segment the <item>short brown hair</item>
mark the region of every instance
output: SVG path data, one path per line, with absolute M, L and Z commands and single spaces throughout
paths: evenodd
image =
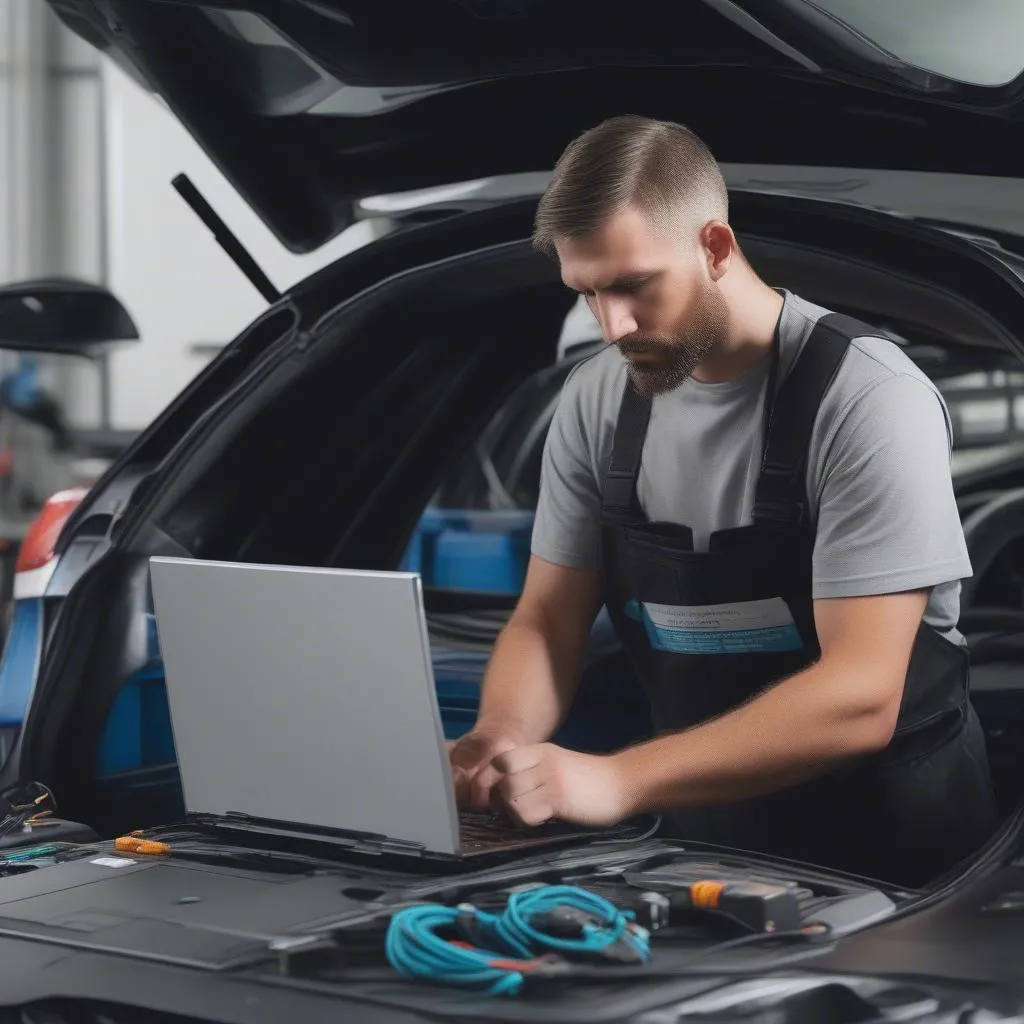
M 709 149 L 693 132 L 680 124 L 631 115 L 610 118 L 576 138 L 568 145 L 557 162 L 551 182 L 538 204 L 533 235 L 533 246 L 550 257 L 556 257 L 555 243 L 558 239 L 584 236 L 596 230 L 604 220 L 632 205 L 651 218 L 692 214 L 704 223 L 712 219 L 726 220 L 728 212 L 727 190 L 720 169 Z

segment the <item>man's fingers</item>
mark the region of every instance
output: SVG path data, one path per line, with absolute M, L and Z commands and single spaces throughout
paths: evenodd
M 479 812 L 493 810 L 496 803 L 504 804 L 527 789 L 538 785 L 537 781 L 524 778 L 542 762 L 545 749 L 544 744 L 518 748 L 509 741 L 471 733 L 448 746 L 457 805 L 461 809 Z M 509 797 L 497 794 L 497 788 L 511 777 L 516 780 Z
M 500 773 L 487 762 L 481 766 L 463 767 L 453 761 L 452 768 L 452 775 L 457 806 L 461 809 L 478 812 L 485 812 L 490 809 L 492 791 L 501 777 Z
M 491 762 L 494 757 L 514 748 L 515 744 L 508 738 L 486 734 L 477 734 L 470 732 L 454 742 L 448 742 L 449 757 L 453 766 L 472 772 L 478 771 Z
M 496 790 L 502 808 L 512 817 L 513 821 L 522 826 L 533 827 L 549 821 L 554 814 L 550 793 L 547 786 L 547 775 L 542 764 L 539 763 L 504 776 L 497 785 Z
M 545 780 L 542 770 L 538 765 L 512 774 L 504 776 L 498 784 L 498 788 L 503 801 L 509 805 L 541 786 Z
M 516 823 L 525 827 L 534 827 L 544 824 L 552 819 L 554 815 L 554 810 L 545 786 L 541 785 L 524 793 L 513 800 L 504 803 L 508 812 Z
M 453 764 L 451 772 L 456 805 L 460 810 L 481 812 L 489 808 L 491 788 L 498 777 L 496 773 L 486 768 L 481 771 L 470 771 Z
M 453 766 L 466 770 L 476 770 L 482 765 L 487 763 L 492 755 L 486 743 L 472 735 L 468 735 L 449 746 L 449 756 Z
M 500 774 L 489 764 L 475 774 L 470 782 L 470 808 L 475 811 L 484 812 L 490 808 L 492 791 L 501 778 Z
M 543 745 L 535 745 L 515 748 L 500 754 L 492 759 L 491 766 L 502 775 L 512 775 L 529 770 L 537 766 L 543 758 L 544 752 Z

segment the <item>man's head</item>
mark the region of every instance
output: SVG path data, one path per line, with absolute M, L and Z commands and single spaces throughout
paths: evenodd
M 534 246 L 559 261 L 564 282 L 585 295 L 608 343 L 614 343 L 628 360 L 630 375 L 638 389 L 648 395 L 671 390 L 686 380 L 726 334 L 730 314 L 719 284 L 739 250 L 727 224 L 728 196 L 720 169 L 706 146 L 690 130 L 673 123 L 632 116 L 609 119 L 571 142 L 558 161 L 552 181 L 537 207 Z

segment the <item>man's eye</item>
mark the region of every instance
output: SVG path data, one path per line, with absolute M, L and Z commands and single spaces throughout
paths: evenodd
M 641 280 L 637 281 L 622 282 L 615 290 L 623 294 L 634 294 L 641 290 L 647 282 L 646 280 Z

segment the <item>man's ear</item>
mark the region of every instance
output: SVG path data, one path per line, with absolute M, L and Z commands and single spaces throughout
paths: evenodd
M 729 268 L 738 248 L 732 229 L 723 221 L 711 220 L 701 231 L 701 240 L 710 276 L 713 281 L 719 281 Z

